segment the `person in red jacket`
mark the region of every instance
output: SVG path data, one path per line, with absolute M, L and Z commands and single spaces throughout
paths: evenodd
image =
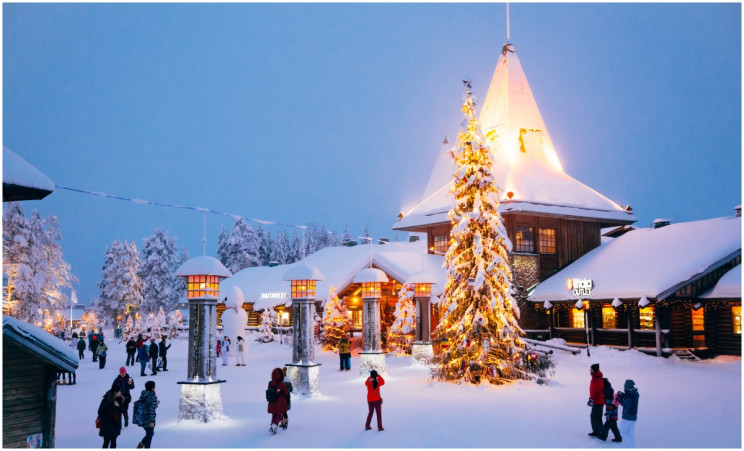
M 603 393 L 604 389 L 603 375 L 599 368 L 599 364 L 597 363 L 591 365 L 590 375 L 591 373 L 590 394 L 588 404 L 591 408 L 590 418 L 592 430 L 588 435 L 593 437 L 602 435 L 603 429 L 602 418 L 603 408 L 605 401 Z
M 275 390 L 277 395 L 275 401 L 268 403 L 268 413 L 272 414 L 271 424 L 269 430 L 273 435 L 277 433 L 278 426 L 287 410 L 287 402 L 286 398 L 289 392 L 283 381 L 284 377 L 284 374 L 281 368 L 272 369 L 271 380 L 268 384 L 268 390 Z
M 367 389 L 367 399 L 369 410 L 365 426 L 365 430 L 371 430 L 371 422 L 373 414 L 376 410 L 378 432 L 384 430 L 382 424 L 381 411 L 382 399 L 380 395 L 379 387 L 385 384 L 383 377 L 379 376 L 376 370 L 372 370 L 369 376 L 365 382 Z

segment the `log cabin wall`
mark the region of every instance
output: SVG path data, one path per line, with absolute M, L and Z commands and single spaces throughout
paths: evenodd
M 690 348 L 693 346 L 692 327 L 692 318 L 689 305 L 685 303 L 674 303 L 669 307 L 670 335 L 670 346 L 676 348 Z
M 253 310 L 254 303 L 250 302 L 243 303 L 243 308 L 246 312 L 248 316 L 248 320 L 247 327 L 256 327 L 260 325 L 259 314 Z M 220 327 L 222 326 L 221 317 L 226 308 L 224 303 L 218 303 L 216 307 L 217 317 L 217 321 L 216 325 Z
M 705 306 L 705 334 L 707 347 L 718 354 L 731 355 L 741 355 L 741 344 L 742 346 L 741 334 L 735 334 L 731 306 L 736 305 L 741 306 L 741 302 L 740 301 L 714 306 Z
M 31 356 L 17 345 L 8 341 L 4 341 L 3 346 L 3 448 L 26 448 L 28 436 L 40 433 L 44 434 L 43 447 L 54 447 L 54 432 L 56 389 L 56 369 L 40 360 Z

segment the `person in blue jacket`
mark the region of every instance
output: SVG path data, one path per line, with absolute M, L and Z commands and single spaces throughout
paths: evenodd
M 141 366 L 141 372 L 140 376 L 147 376 L 145 372 L 146 366 L 149 360 L 148 345 L 145 343 L 139 348 L 138 353 L 138 359 Z
M 622 423 L 620 427 L 620 431 L 627 447 L 635 448 L 635 443 L 634 432 L 637 419 L 637 415 L 639 400 L 639 394 L 637 389 L 633 380 L 627 379 L 624 384 L 624 392 L 618 392 L 618 401 L 623 408 L 622 413 Z

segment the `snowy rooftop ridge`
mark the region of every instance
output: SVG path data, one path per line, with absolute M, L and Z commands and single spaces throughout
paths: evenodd
M 3 172 L 3 185 L 7 185 L 31 191 L 40 192 L 34 197 L 23 197 L 16 200 L 21 200 L 41 198 L 54 191 L 55 186 L 51 179 L 7 147 L 3 146 L 3 156 L 2 160 Z M 4 200 L 6 200 L 6 194 L 4 193 Z M 5 192 L 9 188 L 4 187 Z
M 532 292 L 530 299 L 535 302 L 573 300 L 579 299 L 568 290 L 565 283 L 568 278 L 587 278 L 593 281 L 594 287 L 590 295 L 580 298 L 600 300 L 617 298 L 626 299 L 638 299 L 645 296 L 651 299 L 663 299 L 674 294 L 674 292 L 689 281 L 727 262 L 741 252 L 741 217 L 722 217 L 705 220 L 673 224 L 660 228 L 642 228 L 631 231 L 591 251 L 541 283 Z
M 742 289 L 741 280 L 742 272 L 741 263 L 730 270 L 720 278 L 716 285 L 709 291 L 699 296 L 700 298 L 707 299 L 732 299 L 736 298 L 741 299 L 742 293 Z
M 60 369 L 67 371 L 74 371 L 78 366 L 78 354 L 62 340 L 58 338 L 41 328 L 12 317 L 5 315 L 3 318 L 3 338 L 13 341 L 36 355 L 43 360 Z

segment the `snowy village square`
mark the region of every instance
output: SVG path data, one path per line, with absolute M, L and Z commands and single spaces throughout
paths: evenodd
M 3 43 L 3 447 L 103 448 L 742 448 L 741 299 L 741 4 L 535 4 L 531 3 L 367 4 L 174 4 L 4 3 L 2 9 Z

